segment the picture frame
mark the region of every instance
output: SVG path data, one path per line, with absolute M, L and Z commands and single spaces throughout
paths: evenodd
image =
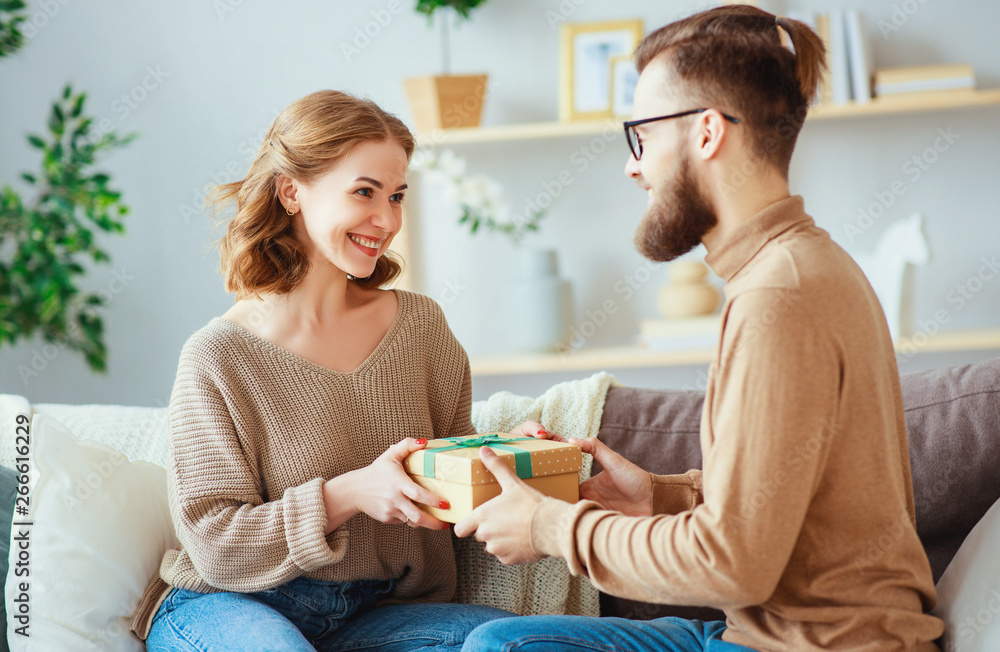
M 560 89 L 559 118 L 563 121 L 596 120 L 612 117 L 612 77 L 611 58 L 616 57 L 630 57 L 643 36 L 643 24 L 641 19 L 577 23 L 565 23 L 561 26 L 560 41 Z
M 639 75 L 631 56 L 620 55 L 612 57 L 610 61 L 611 97 L 611 109 L 612 117 L 625 119 L 632 116 L 635 87 L 638 81 Z

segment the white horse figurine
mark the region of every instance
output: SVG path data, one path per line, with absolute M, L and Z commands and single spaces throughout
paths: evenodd
M 922 215 L 916 214 L 892 223 L 880 237 L 874 251 L 852 255 L 872 285 L 886 315 L 890 333 L 894 340 L 910 334 L 912 326 L 912 310 L 911 301 L 913 288 L 912 265 L 926 265 L 930 259 L 930 250 L 922 229 Z

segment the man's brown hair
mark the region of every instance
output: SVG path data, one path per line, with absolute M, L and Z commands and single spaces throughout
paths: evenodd
M 644 39 L 635 52 L 635 62 L 640 73 L 654 60 L 660 60 L 668 66 L 667 84 L 676 85 L 678 96 L 692 100 L 699 105 L 681 109 L 706 107 L 737 116 L 748 131 L 754 155 L 773 164 L 787 178 L 792 152 L 824 68 L 825 47 L 816 33 L 799 21 L 779 17 L 748 5 L 731 5 L 704 11 L 658 29 Z M 795 52 L 783 45 L 780 29 L 787 33 Z

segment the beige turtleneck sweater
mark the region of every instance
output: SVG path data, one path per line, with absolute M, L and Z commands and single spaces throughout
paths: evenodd
M 765 209 L 711 250 L 706 261 L 726 283 L 722 333 L 711 367 L 701 429 L 703 468 L 683 475 L 653 478 L 653 517 L 630 517 L 602 509 L 594 502 L 567 503 L 545 498 L 532 518 L 531 542 L 536 553 L 564 557 L 575 574 L 585 574 L 603 591 L 628 598 L 659 603 L 712 606 L 725 610 L 728 626 L 724 640 L 767 652 L 933 650 L 944 623 L 927 613 L 936 602 L 930 566 L 916 532 L 906 429 L 894 350 L 879 302 L 857 265 L 805 214 L 801 197 L 790 197 Z
M 407 437 L 426 438 L 471 435 L 471 381 L 467 356 L 449 329 L 440 307 L 426 296 L 396 290 L 399 305 L 396 319 L 375 351 L 352 373 L 339 373 L 309 362 L 219 317 L 192 336 L 183 348 L 170 404 L 171 462 L 168 472 L 168 496 L 181 548 L 167 552 L 135 615 L 132 626 L 137 637 L 146 639 L 153 615 L 172 586 L 202 592 L 254 592 L 272 588 L 302 576 L 329 581 L 397 579 L 391 600 L 449 601 L 455 588 L 455 566 L 450 533 L 381 523 L 364 514 L 356 515 L 328 535 L 322 488 L 326 479 L 369 465 L 391 445 Z

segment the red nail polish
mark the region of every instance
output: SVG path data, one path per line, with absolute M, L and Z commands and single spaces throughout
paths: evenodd
M 441 500 L 439 503 L 439 508 L 445 510 L 450 509 L 450 503 L 446 500 Z
M 541 434 L 544 435 L 549 433 L 547 431 L 543 429 L 539 429 L 538 434 Z
M 421 439 L 417 439 L 416 442 L 419 445 L 424 445 L 427 443 L 427 439 L 423 438 L 419 438 Z

